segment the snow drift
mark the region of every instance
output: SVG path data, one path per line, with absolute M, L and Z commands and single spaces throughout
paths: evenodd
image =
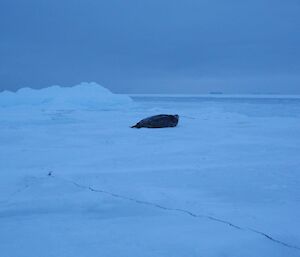
M 19 106 L 26 107 L 34 107 L 50 109 L 113 109 L 130 106 L 132 102 L 131 98 L 125 95 L 114 94 L 107 89 L 93 82 L 89 83 L 84 82 L 78 85 L 71 87 L 52 86 L 47 88 L 39 89 L 23 88 L 15 92 L 3 91 L 5 92 L 0 93 L 0 107 L 15 107 Z

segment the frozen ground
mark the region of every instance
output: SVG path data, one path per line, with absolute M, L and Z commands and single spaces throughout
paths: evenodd
M 0 257 L 89 257 L 93 256 L 114 257 L 155 257 L 210 257 L 214 256 L 243 257 L 287 257 L 300 256 L 300 99 L 231 99 L 134 97 L 134 103 L 130 103 L 125 99 L 120 107 L 98 108 L 94 105 L 84 108 L 71 104 L 65 110 L 61 104 L 60 109 L 50 108 L 6 105 L 0 108 Z M 179 127 L 171 129 L 129 129 L 130 125 L 147 116 L 160 113 L 178 113 L 181 117 Z

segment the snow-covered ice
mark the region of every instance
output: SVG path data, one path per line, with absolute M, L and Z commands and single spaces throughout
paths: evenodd
M 267 257 L 300 256 L 300 98 L 252 98 L 154 97 L 132 97 L 115 95 L 95 84 L 85 84 L 72 88 L 53 87 L 41 90 L 23 89 L 16 93 L 0 93 L 0 257 L 79 257 L 96 256 L 111 257 L 154 256 L 179 257 L 194 256 Z M 179 127 L 162 129 L 130 129 L 130 125 L 143 118 L 160 113 L 180 114 Z

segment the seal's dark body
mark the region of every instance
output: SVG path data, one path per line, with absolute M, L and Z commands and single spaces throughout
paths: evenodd
M 160 114 L 162 115 L 157 115 L 146 118 L 140 121 L 135 125 L 130 128 L 144 128 L 142 127 L 149 128 L 157 128 L 176 127 L 177 125 L 179 120 L 179 116 L 177 115 L 172 115 Z

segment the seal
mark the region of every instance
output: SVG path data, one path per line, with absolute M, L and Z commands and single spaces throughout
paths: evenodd
M 133 126 L 130 128 L 157 128 L 176 127 L 177 125 L 179 120 L 179 116 L 177 114 L 175 115 L 159 114 L 161 115 L 157 115 L 153 116 L 143 119 Z

